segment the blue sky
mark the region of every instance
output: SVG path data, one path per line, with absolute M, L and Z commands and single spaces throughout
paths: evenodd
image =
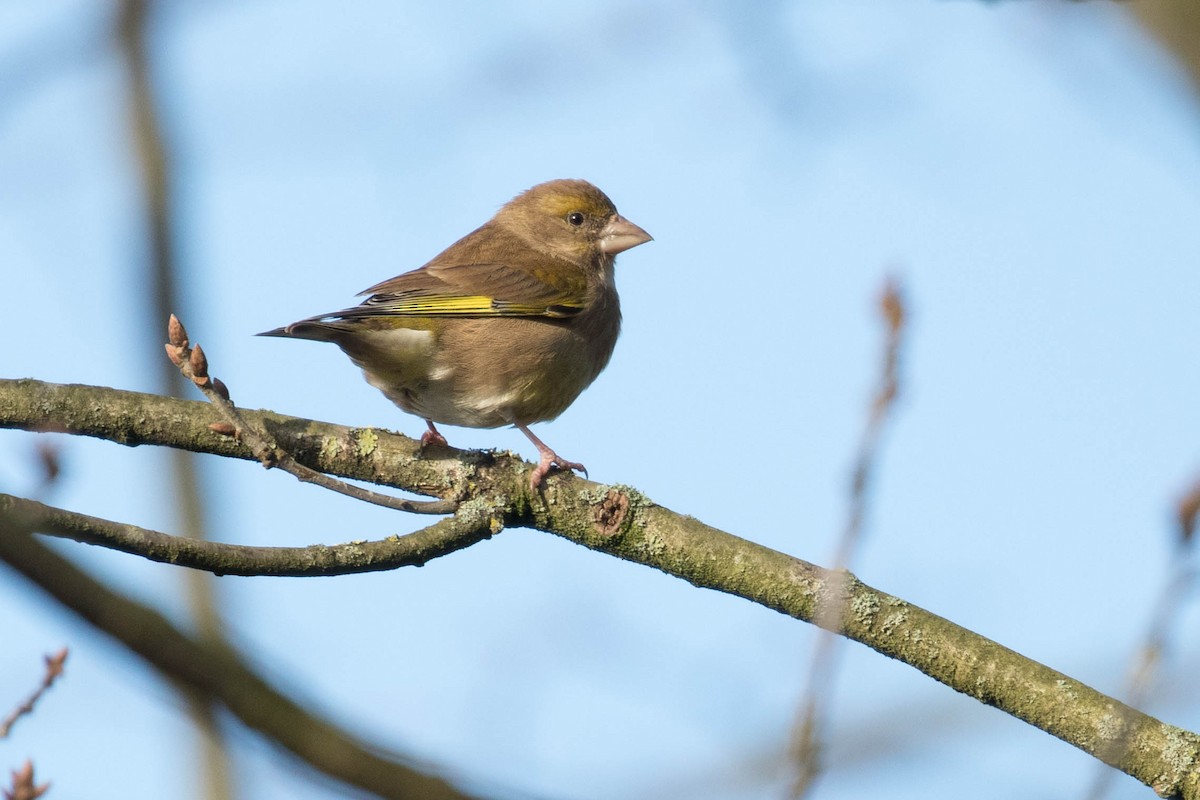
M 901 276 L 911 308 L 900 404 L 884 445 L 858 576 L 1105 691 L 1115 692 L 1169 566 L 1171 502 L 1200 469 L 1200 153 L 1196 102 L 1182 74 L 1111 3 L 908 3 L 439 4 L 171 3 L 156 16 L 153 58 L 175 162 L 185 322 L 240 405 L 419 435 L 423 424 L 392 407 L 333 346 L 252 338 L 252 333 L 349 304 L 358 290 L 423 263 L 527 186 L 556 176 L 591 179 L 656 240 L 617 259 L 625 325 L 610 368 L 559 420 L 534 430 L 598 481 L 632 484 L 663 505 L 819 564 L 828 561 L 846 512 L 849 467 L 877 371 L 881 334 L 873 305 L 886 274 Z M 519 797 L 778 797 L 787 775 L 779 764 L 815 638 L 807 625 L 538 533 L 516 530 L 418 570 L 328 580 L 222 579 L 216 583 L 232 636 L 265 672 L 344 723 Z M 0 375 L 154 390 L 163 326 L 148 319 L 136 177 L 126 140 L 122 75 L 101 4 L 69 2 L 0 5 L 0 339 Z M 63 797 L 182 797 L 193 767 L 190 733 L 168 686 L 5 572 L 0 574 L 0 708 L 14 702 L 36 681 L 41 654 L 69 644 L 68 676 L 0 748 L 0 768 L 30 757 Z M 857 645 L 846 646 L 834 701 L 831 764 L 821 796 L 944 797 L 969 783 L 980 798 L 1078 795 L 1093 772 L 1089 757 Z M 214 539 L 268 545 L 327 543 L 402 533 L 424 522 L 353 503 L 252 465 L 202 458 Z M 164 530 L 177 527 L 161 484 L 166 453 L 62 438 L 65 474 L 51 501 L 71 509 Z M 59 549 L 132 594 L 184 619 L 179 571 L 77 544 Z M 1200 710 L 1188 683 L 1200 657 L 1194 608 L 1187 610 L 1149 712 L 1194 731 Z M 245 797 L 330 797 L 332 791 L 234 728 Z M 0 433 L 0 488 L 19 494 L 31 487 L 33 434 Z M 533 452 L 520 432 L 445 429 L 452 444 Z M 1148 796 L 1132 781 L 1120 781 L 1121 796 Z

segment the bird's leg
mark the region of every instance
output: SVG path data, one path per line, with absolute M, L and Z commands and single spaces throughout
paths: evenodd
M 444 436 L 437 430 L 432 420 L 425 419 L 428 429 L 421 437 L 420 444 L 422 450 L 431 445 L 449 446 Z
M 530 486 L 533 491 L 537 491 L 546 476 L 554 466 L 564 469 L 579 471 L 587 477 L 587 470 L 582 464 L 565 460 L 558 455 L 535 435 L 530 430 L 525 424 L 515 423 L 515 427 L 525 434 L 539 451 L 540 457 L 539 463 L 532 472 L 530 478 Z

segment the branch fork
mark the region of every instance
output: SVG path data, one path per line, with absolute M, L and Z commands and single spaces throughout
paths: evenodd
M 219 379 L 210 375 L 208 359 L 200 345 L 190 343 L 187 331 L 176 315 L 171 314 L 168 323 L 168 341 L 165 346 L 167 356 L 185 378 L 192 382 L 216 408 L 223 419 L 207 426 L 216 434 L 233 438 L 246 445 L 265 468 L 279 468 L 306 482 L 373 504 L 410 513 L 439 515 L 455 513 L 459 502 L 448 499 L 421 501 L 395 497 L 371 491 L 331 477 L 301 464 L 279 447 L 269 433 L 248 423 L 238 411 L 225 384 Z

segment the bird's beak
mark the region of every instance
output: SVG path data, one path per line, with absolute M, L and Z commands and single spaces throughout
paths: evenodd
M 607 255 L 615 255 L 638 245 L 652 240 L 651 236 L 639 226 L 629 221 L 618 214 L 614 216 L 605 228 L 601 231 L 600 240 L 600 251 Z

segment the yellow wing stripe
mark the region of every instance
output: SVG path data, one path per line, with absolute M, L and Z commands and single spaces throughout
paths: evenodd
M 541 316 L 564 317 L 571 316 L 583 309 L 582 305 L 574 303 L 561 303 L 534 305 L 498 300 L 488 296 L 411 296 L 407 297 L 390 297 L 384 301 L 367 303 L 375 313 L 388 314 L 442 316 Z

